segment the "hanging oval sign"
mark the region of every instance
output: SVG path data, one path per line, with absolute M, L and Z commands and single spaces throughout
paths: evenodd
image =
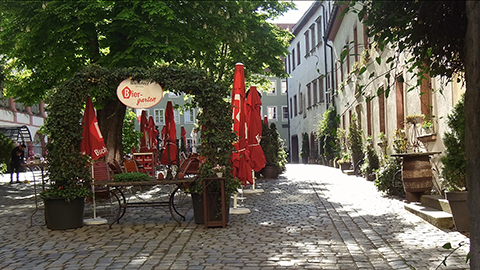
M 163 89 L 158 83 L 146 81 L 136 81 L 129 79 L 125 79 L 127 80 L 122 81 L 117 88 L 117 96 L 122 103 L 131 108 L 144 109 L 152 107 L 159 103 L 163 96 Z

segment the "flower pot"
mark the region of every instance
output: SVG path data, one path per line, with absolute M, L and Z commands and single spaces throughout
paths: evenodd
M 264 177 L 265 178 L 270 179 L 274 179 L 278 177 L 278 170 L 277 166 L 267 165 L 262 169 L 262 173 Z
M 468 207 L 467 202 L 468 192 L 446 192 L 446 198 L 449 202 L 454 221 L 455 226 L 458 232 L 469 232 L 469 227 L 470 221 Z
M 341 162 L 337 164 L 341 165 L 340 166 L 340 168 L 342 172 L 346 170 L 349 170 L 351 166 L 351 162 Z
M 217 172 L 216 175 L 218 178 L 222 178 L 223 176 L 223 172 Z
M 44 199 L 45 209 L 45 220 L 47 228 L 54 230 L 58 230 L 73 229 L 79 228 L 83 226 L 84 208 L 84 198 L 77 198 L 68 202 L 63 199 Z
M 221 192 L 212 192 L 206 195 L 209 201 L 209 208 L 210 206 L 209 212 L 211 221 L 218 221 L 222 220 L 221 207 Z M 204 213 L 203 194 L 201 195 L 197 193 L 192 193 L 191 195 L 193 207 L 194 215 L 194 219 L 196 224 L 204 224 Z M 229 214 L 228 199 L 227 202 L 227 223 L 229 219 Z

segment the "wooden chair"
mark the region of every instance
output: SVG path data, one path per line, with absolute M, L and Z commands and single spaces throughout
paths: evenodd
M 114 162 L 108 162 L 108 165 L 110 169 L 114 174 L 118 174 L 123 173 L 123 170 L 120 165 L 118 161 L 116 160 L 112 161 Z
M 126 173 L 133 172 L 139 172 L 136 162 L 133 160 L 126 160 L 125 162 L 124 160 L 124 165 L 125 171 Z

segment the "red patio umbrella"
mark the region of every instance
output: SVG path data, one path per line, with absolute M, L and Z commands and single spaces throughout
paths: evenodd
M 162 130 L 163 148 L 164 148 L 161 160 L 161 164 L 168 165 L 178 164 L 177 157 L 176 131 L 172 102 L 168 100 L 167 105 L 165 112 L 165 125 Z
M 258 172 L 265 167 L 266 161 L 263 150 L 260 145 L 260 143 L 262 132 L 262 121 L 260 113 L 262 103 L 258 92 L 255 86 L 251 86 L 249 90 L 246 105 L 247 124 L 248 130 L 247 134 L 248 139 L 248 143 L 250 154 L 250 162 L 255 172 Z
M 93 104 L 90 95 L 87 99 L 84 115 L 83 131 L 82 133 L 83 139 L 80 146 L 82 154 L 91 156 L 94 161 L 102 157 L 103 157 L 107 154 L 107 150 L 101 133 L 98 124 Z M 105 224 L 108 222 L 106 219 L 98 218 L 96 214 L 95 191 L 94 187 L 92 184 L 93 202 L 93 219 L 88 219 L 84 220 L 84 224 L 91 225 Z M 93 165 L 92 163 L 92 179 L 93 177 Z
M 148 146 L 150 150 L 150 151 L 155 150 L 157 149 L 156 144 L 157 146 L 157 141 L 158 131 L 156 130 L 154 121 L 153 116 L 151 116 L 149 117 L 148 126 L 148 133 L 149 135 L 148 140 L 149 138 Z
M 140 152 L 148 152 L 148 136 L 148 122 L 145 109 L 141 112 L 140 123 L 140 130 L 143 136 L 140 139 Z
M 246 182 L 253 183 L 252 173 L 251 172 L 252 168 L 249 161 L 250 155 L 248 148 L 246 129 L 245 96 L 245 81 L 243 64 L 237 63 L 235 67 L 232 96 L 232 117 L 234 121 L 233 127 L 233 131 L 237 133 L 238 137 L 238 141 L 234 144 L 236 151 L 232 156 L 233 168 L 233 176 L 238 178 L 246 186 Z
M 82 154 L 91 156 L 95 160 L 105 156 L 107 154 L 107 150 L 101 133 L 98 124 L 94 108 L 92 101 L 90 97 L 88 97 L 86 103 L 84 115 L 83 131 L 82 133 L 83 139 L 80 146 Z

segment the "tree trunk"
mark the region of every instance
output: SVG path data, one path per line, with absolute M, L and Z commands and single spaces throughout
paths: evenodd
M 122 135 L 123 121 L 125 116 L 126 110 L 126 106 L 117 99 L 115 99 L 107 103 L 104 108 L 97 111 L 97 117 L 100 129 L 108 152 L 106 156 L 105 161 L 110 162 L 114 160 L 122 160 L 123 156 Z
M 466 125 L 466 135 L 465 142 L 467 166 L 468 207 L 470 216 L 470 269 L 480 269 L 480 170 L 480 136 L 478 136 L 480 132 L 480 67 L 480 2 L 472 1 L 466 1 L 466 10 L 468 23 L 465 44 L 465 52 L 466 86 L 465 103 Z

